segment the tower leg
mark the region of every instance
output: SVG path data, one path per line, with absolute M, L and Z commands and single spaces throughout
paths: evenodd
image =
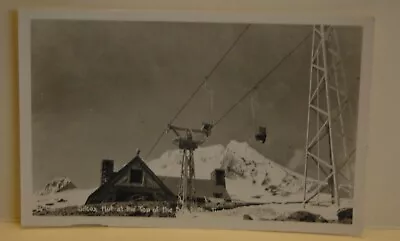
M 187 202 L 187 165 L 186 150 L 183 150 L 181 168 L 181 175 L 179 188 L 178 201 L 178 208 L 182 210 L 186 208 Z
M 194 158 L 193 151 L 190 150 L 188 153 L 188 195 L 188 207 L 191 211 L 194 206 L 195 198 L 195 190 L 194 181 L 195 175 L 194 162 Z
M 181 183 L 180 181 L 178 200 L 179 201 L 178 206 L 182 211 L 192 211 L 193 206 L 195 199 L 195 190 L 194 181 L 195 175 L 194 162 L 193 151 L 189 150 L 184 150 L 183 153 L 181 169 Z
M 332 52 L 330 46 L 331 36 L 333 28 L 331 26 L 319 25 L 313 26 L 313 38 L 312 47 L 308 106 L 307 129 L 305 150 L 304 187 L 304 203 L 308 203 L 310 200 L 319 195 L 322 189 L 327 187 L 331 197 L 331 203 L 340 206 L 338 186 L 337 154 L 338 150 L 335 142 L 334 135 L 336 130 L 333 125 L 337 117 L 339 117 L 341 127 L 338 132 L 343 135 L 343 121 L 341 114 L 341 107 L 339 103 L 339 110 L 335 110 L 332 99 L 336 96 L 331 94 L 332 89 L 338 91 L 337 80 L 330 78 L 335 78 L 336 74 L 332 73 L 332 69 L 330 65 Z M 320 171 L 326 175 L 323 181 L 319 180 L 318 187 L 312 193 L 308 193 L 307 182 L 309 175 L 310 161 L 314 162 L 317 166 L 318 178 Z M 316 114 L 316 129 L 311 128 L 311 124 L 312 120 L 310 116 L 312 112 Z M 335 115 L 337 111 L 340 115 Z M 342 151 L 346 152 L 346 147 Z

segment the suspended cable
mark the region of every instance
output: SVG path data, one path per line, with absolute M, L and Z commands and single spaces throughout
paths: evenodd
M 213 112 L 214 102 L 214 91 L 210 88 L 208 86 L 206 81 L 204 85 L 204 91 L 205 89 L 206 93 L 210 99 L 209 112 L 210 118 L 210 120 Z
M 271 70 L 258 81 L 257 81 L 255 85 L 250 89 L 235 103 L 214 123 L 214 127 L 215 126 L 221 122 L 226 116 L 230 114 L 231 111 L 245 99 L 264 81 L 277 69 L 282 65 L 284 61 L 288 59 L 301 45 L 305 43 L 308 38 L 312 35 L 312 31 L 297 45 L 276 64 Z
M 154 143 L 146 157 L 146 159 L 149 157 L 154 150 L 155 148 L 158 144 L 164 135 L 165 135 L 166 131 L 164 129 L 162 132 L 158 137 L 155 143 Z
M 251 25 L 252 24 L 248 24 L 238 36 L 231 46 L 230 47 L 225 53 L 210 72 L 205 78 L 206 78 L 206 80 L 210 78 L 211 76 L 223 61 L 226 57 L 233 49 L 240 40 L 242 37 L 250 27 Z
M 199 84 L 195 90 L 188 99 L 184 103 L 178 111 L 174 116 L 168 124 L 172 124 L 186 107 L 202 87 L 212 75 L 215 71 L 220 65 L 237 44 L 242 37 L 249 28 L 250 28 L 251 24 L 248 24 L 238 36 L 231 46 L 228 49 L 216 64 L 211 70 L 209 74 L 205 76 L 204 80 Z M 146 157 L 146 159 L 149 157 L 156 147 L 166 132 L 165 128 L 160 134 L 151 148 Z
M 257 97 L 257 92 L 253 92 L 253 95 L 251 95 L 250 103 L 251 113 L 252 120 L 254 127 L 256 127 L 257 121 L 256 122 L 257 118 L 256 113 L 258 109 Z
M 249 23 L 244 29 L 238 36 L 231 46 L 230 47 L 220 59 L 213 68 L 208 75 L 205 76 L 205 78 L 198 86 L 192 94 L 188 99 L 182 106 L 169 123 L 172 124 L 186 107 L 198 92 L 212 75 L 215 71 L 220 65 L 226 57 L 233 49 L 244 34 L 248 29 L 249 29 L 250 25 Z

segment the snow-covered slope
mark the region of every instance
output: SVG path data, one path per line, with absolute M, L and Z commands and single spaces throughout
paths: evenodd
M 222 161 L 222 167 L 226 170 L 227 176 L 227 188 L 231 195 L 232 196 L 236 196 L 240 199 L 244 199 L 249 200 L 254 199 L 258 199 L 274 201 L 278 201 L 282 200 L 282 197 L 292 197 L 296 196 L 297 200 L 299 194 L 303 192 L 304 178 L 300 175 L 266 158 L 254 149 L 244 142 L 231 141 L 227 146 Z
M 203 179 L 210 179 L 212 171 L 217 168 L 221 166 L 221 159 L 224 153 L 225 149 L 224 145 L 213 145 L 215 146 L 201 147 L 194 152 L 195 166 L 196 173 L 195 171 L 196 178 Z M 147 163 L 151 170 L 156 174 L 162 176 L 167 176 L 180 177 L 180 168 L 182 157 L 182 151 L 178 150 L 170 150 L 161 155 L 161 157 L 153 160 Z
M 47 195 L 34 195 L 33 209 L 52 209 L 61 208 L 69 206 L 76 206 L 85 204 L 88 197 L 95 189 L 72 189 L 61 192 L 55 193 L 51 193 Z
M 33 198 L 32 209 L 50 209 L 61 208 L 69 206 L 83 205 L 86 201 L 87 197 L 95 190 L 93 189 L 78 189 L 69 178 L 65 177 L 59 177 L 55 178 L 45 185 L 45 186 L 42 190 L 38 192 L 33 194 Z
M 213 170 L 217 168 L 222 168 L 226 170 L 226 178 L 227 190 L 232 198 L 241 200 L 258 202 L 263 201 L 270 201 L 274 202 L 279 201 L 294 201 L 301 200 L 301 194 L 303 190 L 303 184 L 304 180 L 302 176 L 289 170 L 266 158 L 251 147 L 245 142 L 240 142 L 232 140 L 226 147 L 219 145 L 204 147 L 200 147 L 194 154 L 195 162 L 196 178 L 209 179 Z M 180 167 L 181 153 L 178 149 L 165 152 L 160 158 L 148 162 L 149 167 L 158 175 L 180 177 Z

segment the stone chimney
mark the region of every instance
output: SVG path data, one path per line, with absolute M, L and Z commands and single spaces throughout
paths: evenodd
M 107 182 L 111 179 L 114 173 L 114 162 L 115 161 L 106 159 L 102 161 L 101 174 L 101 185 L 102 185 Z
M 211 177 L 211 178 L 214 182 L 216 186 L 221 186 L 226 187 L 225 176 L 225 170 L 223 169 L 216 169 L 212 172 Z

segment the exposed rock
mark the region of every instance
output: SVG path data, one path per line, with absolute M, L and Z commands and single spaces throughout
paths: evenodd
M 304 211 L 296 211 L 298 212 L 294 212 L 287 215 L 283 215 L 276 218 L 275 221 L 295 221 L 308 222 L 327 223 L 328 221 L 320 215 L 315 214 L 310 212 Z
M 59 177 L 61 178 L 56 178 L 54 179 L 45 186 L 43 190 L 38 193 L 41 195 L 46 195 L 52 193 L 56 193 L 61 192 L 67 190 L 76 188 L 76 187 L 72 182 L 71 180 L 66 177 Z

